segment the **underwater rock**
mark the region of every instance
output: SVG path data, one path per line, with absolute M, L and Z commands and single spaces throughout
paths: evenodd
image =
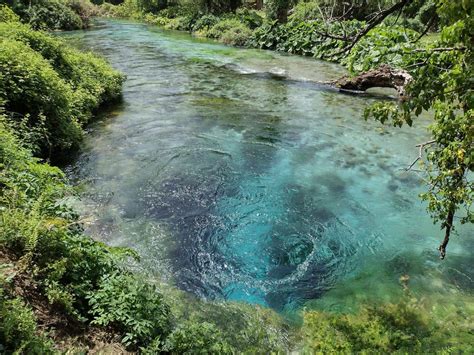
M 337 194 L 341 194 L 345 192 L 346 190 L 346 183 L 338 174 L 330 173 L 324 173 L 326 174 L 319 175 L 315 177 L 316 181 L 320 184 L 324 186 L 331 192 Z

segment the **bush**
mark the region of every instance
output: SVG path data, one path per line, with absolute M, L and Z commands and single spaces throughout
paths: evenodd
M 30 24 L 32 28 L 36 29 L 53 30 L 74 30 L 88 27 L 90 18 L 98 13 L 98 7 L 94 5 L 88 0 L 37 0 L 32 2 L 27 0 L 18 0 L 13 2 L 13 10 L 20 15 L 22 21 Z
M 289 21 L 309 21 L 321 18 L 320 17 L 320 9 L 318 5 L 318 2 L 313 0 L 314 1 L 304 1 L 300 2 L 293 8 L 292 13 L 289 17 Z
M 19 16 L 18 15 L 14 13 L 12 9 L 6 5 L 0 4 L 0 22 L 19 22 L 20 20 Z
M 113 250 L 82 235 L 82 231 L 76 222 L 78 217 L 70 208 L 58 202 L 71 192 L 65 182 L 64 174 L 57 168 L 42 164 L 32 157 L 30 152 L 22 147 L 18 138 L 13 134 L 3 114 L 0 118 L 0 191 L 0 210 L 1 214 L 0 233 L 0 247 L 9 250 L 27 265 L 45 288 L 50 300 L 64 307 L 72 315 L 83 319 L 88 313 L 89 306 L 85 297 L 92 290 L 97 288 L 102 275 L 117 271 L 116 260 L 124 255 L 134 255 L 120 250 Z
M 0 116 L 0 196 L 0 249 L 7 250 L 21 260 L 25 269 L 29 271 L 51 303 L 70 315 L 84 322 L 93 314 L 100 321 L 107 323 L 99 309 L 107 309 L 107 303 L 100 298 L 112 289 L 120 295 L 119 288 L 123 294 L 121 300 L 138 301 L 138 306 L 124 302 L 108 319 L 118 322 L 117 314 L 128 322 L 144 314 L 151 316 L 145 312 L 157 312 L 150 321 L 144 320 L 145 324 L 137 322 L 131 324 L 142 332 L 150 326 L 154 331 L 166 328 L 168 312 L 160 297 L 151 286 L 143 286 L 126 274 L 120 274 L 119 261 L 126 257 L 137 257 L 131 251 L 119 249 L 112 249 L 83 235 L 77 221 L 78 216 L 69 208 L 59 202 L 70 192 L 62 172 L 57 168 L 42 164 L 32 157 L 30 153 L 20 145 L 20 141 L 11 131 L 4 116 Z M 25 336 L 20 334 L 15 336 L 16 341 L 24 341 Z M 118 296 L 109 294 L 111 300 Z M 129 330 L 128 326 L 124 326 L 124 330 Z M 95 295 L 90 302 L 90 295 Z
M 3 79 L 0 85 L 0 98 L 5 101 L 4 105 L 12 120 L 26 119 L 27 125 L 33 129 L 42 130 L 43 134 L 36 141 L 43 156 L 50 156 L 53 151 L 62 152 L 76 146 L 81 137 L 81 125 L 85 123 L 92 117 L 93 113 L 101 104 L 116 99 L 120 95 L 123 78 L 102 59 L 89 53 L 82 53 L 67 47 L 63 42 L 44 33 L 34 31 L 25 25 L 9 23 L 0 23 L 0 34 L 5 50 L 0 53 L 0 75 Z
M 252 31 L 243 24 L 237 27 L 233 27 L 227 30 L 221 35 L 220 39 L 223 43 L 236 46 L 245 46 L 248 42 L 252 35 Z
M 23 43 L 4 38 L 1 43 L 2 47 L 0 54 L 0 100 L 5 101 L 5 108 L 14 115 L 19 115 L 23 117 L 28 117 L 29 126 L 36 128 L 41 125 L 45 126 L 44 143 L 38 142 L 44 155 L 50 156 L 51 149 L 66 150 L 76 145 L 81 137 L 81 131 L 78 121 L 72 115 L 73 93 L 71 87 L 54 71 L 50 63 L 38 53 Z
M 161 10 L 165 9 L 167 6 L 167 0 L 136 0 L 138 9 L 143 13 L 157 13 Z
M 246 8 L 239 8 L 236 12 L 236 16 L 240 21 L 241 22 L 251 29 L 254 29 L 260 27 L 263 23 L 264 17 L 260 12 Z
M 188 322 L 179 325 L 169 336 L 164 343 L 163 350 L 175 354 L 231 354 L 236 352 L 223 338 L 221 331 L 214 325 L 206 322 L 198 323 L 188 321 Z
M 201 17 L 195 22 L 195 23 L 193 27 L 193 31 L 207 31 L 219 22 L 220 19 L 216 16 L 212 15 L 205 15 Z
M 21 299 L 16 298 L 11 300 L 6 300 L 0 293 L 0 351 L 7 353 L 15 353 L 19 354 L 23 353 L 36 354 L 53 353 L 53 349 L 52 342 L 42 335 L 37 335 L 36 319 L 31 309 L 27 307 Z
M 234 28 L 241 28 L 246 27 L 239 20 L 234 18 L 229 18 L 231 19 L 223 19 L 218 22 L 209 30 L 208 35 L 210 38 L 214 38 L 219 39 L 222 35 L 225 32 Z
M 159 12 L 159 16 L 165 17 L 168 18 L 175 18 L 179 16 L 187 15 L 191 15 L 195 14 L 191 11 L 186 11 L 187 9 L 180 6 L 174 5 L 173 6 L 169 6 Z M 193 17 L 195 16 L 190 16 Z
M 72 10 L 64 1 L 58 0 L 45 0 L 31 5 L 27 4 L 23 4 L 17 10 L 24 21 L 29 23 L 33 29 L 71 30 L 84 28 L 85 26 L 81 19 L 81 17 Z
M 143 15 L 138 6 L 138 4 L 136 0 L 125 0 L 124 2 L 114 7 L 113 8 L 113 13 L 114 17 L 125 18 L 140 19 Z
M 157 291 L 155 287 L 142 281 L 130 275 L 116 273 L 111 275 L 105 275 L 102 279 L 100 283 L 99 289 L 89 293 L 88 297 L 91 308 L 90 312 L 94 318 L 92 323 L 103 326 L 113 326 L 125 333 L 125 337 L 121 340 L 127 345 L 146 345 L 157 337 L 165 337 L 170 331 L 170 311 L 168 305 L 164 302 L 161 294 Z
M 67 4 L 80 18 L 82 22 L 82 27 L 85 28 L 89 27 L 90 19 L 94 16 L 98 14 L 98 8 L 92 4 L 89 0 L 68 0 Z

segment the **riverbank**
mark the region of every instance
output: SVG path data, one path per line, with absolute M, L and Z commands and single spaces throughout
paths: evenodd
M 311 57 L 342 64 L 352 75 L 372 68 L 374 63 L 383 63 L 398 67 L 401 63 L 400 58 L 391 50 L 396 46 L 408 50 L 413 47 L 413 41 L 422 34 L 416 31 L 423 26 L 411 21 L 409 26 L 406 21 L 397 22 L 398 18 L 389 18 L 382 24 L 373 29 L 360 43 L 354 44 L 349 51 L 344 50 L 349 43 L 342 39 L 353 37 L 367 25 L 365 21 L 353 19 L 348 20 L 328 21 L 318 19 L 317 8 L 313 8 L 314 3 L 300 3 L 295 7 L 285 23 L 281 23 L 268 17 L 264 10 L 259 11 L 244 7 L 238 8 L 235 12 L 215 14 L 202 12 L 193 8 L 189 9 L 179 5 L 168 7 L 156 12 L 147 12 L 140 8 L 132 1 L 126 1 L 118 5 L 107 3 L 100 6 L 99 16 L 137 20 L 169 30 L 176 30 L 186 32 L 198 37 L 210 38 L 231 46 L 264 49 Z M 368 53 L 367 48 L 378 46 L 378 53 Z

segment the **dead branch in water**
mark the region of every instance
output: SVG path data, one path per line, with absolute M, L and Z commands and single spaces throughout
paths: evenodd
M 370 70 L 354 77 L 344 77 L 336 81 L 335 84 L 340 90 L 357 91 L 363 92 L 370 88 L 377 87 L 381 87 L 394 88 L 402 98 L 405 96 L 405 88 L 413 79 L 411 75 L 406 71 L 402 69 L 394 69 L 387 65 L 383 65 L 376 69 Z

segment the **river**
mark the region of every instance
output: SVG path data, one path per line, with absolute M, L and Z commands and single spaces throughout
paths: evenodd
M 473 289 L 471 229 L 460 229 L 449 245 L 447 261 L 440 262 L 436 249 L 442 236 L 438 226 L 433 225 L 417 195 L 424 189 L 419 174 L 402 170 L 417 156 L 416 144 L 427 139 L 428 120 L 419 120 L 413 128 L 390 128 L 362 118 L 363 109 L 379 97 L 345 95 L 313 82 L 335 79 L 346 73 L 342 67 L 312 59 L 265 51 L 233 48 L 184 34 L 126 21 L 100 20 L 92 30 L 62 34 L 71 44 L 103 54 L 119 70 L 126 74 L 122 104 L 110 110 L 91 126 L 80 155 L 68 169 L 68 174 L 81 188 L 80 200 L 76 204 L 86 219 L 86 232 L 111 245 L 134 247 L 143 259 L 139 266 L 159 279 L 206 299 L 228 299 L 260 304 L 279 310 L 298 309 L 308 303 L 334 309 L 353 304 L 356 298 L 384 300 L 402 292 L 399 276 L 410 275 L 410 288 L 420 294 L 443 294 Z

